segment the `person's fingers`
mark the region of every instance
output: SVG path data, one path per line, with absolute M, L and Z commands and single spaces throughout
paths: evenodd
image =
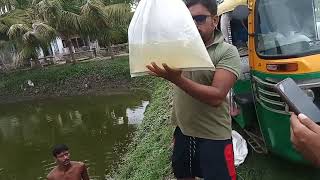
M 165 63 L 162 64 L 162 65 L 167 72 L 177 73 L 182 71 L 180 70 L 182 69 L 178 69 L 170 67 Z
M 290 128 L 290 141 L 291 141 L 294 148 L 297 149 L 298 149 L 297 144 L 297 139 L 291 126 Z
M 298 118 L 297 115 L 293 114 L 292 114 L 290 119 L 291 129 L 292 127 L 292 132 L 296 137 L 300 137 L 301 135 L 304 136 L 308 134 L 309 135 L 314 132 L 310 130 L 303 124 L 301 122 Z
M 290 137 L 292 143 L 295 139 L 292 127 L 290 127 Z
M 148 69 L 152 72 L 156 74 L 157 76 L 161 76 L 162 74 L 161 70 L 158 70 L 160 69 L 156 67 L 158 67 L 155 63 L 151 63 L 151 65 L 148 65 L 146 66 L 147 68 Z
M 300 120 L 304 119 L 308 119 L 308 117 L 302 113 L 301 112 L 298 116 L 298 117 Z
M 162 65 L 167 72 L 173 72 L 173 68 L 172 70 L 167 64 L 163 63 Z
M 293 113 L 292 112 L 290 119 L 291 128 L 294 130 L 295 129 L 301 126 L 301 124 L 297 116 L 298 115 L 296 115 Z
M 166 73 L 165 70 L 161 69 L 155 62 L 152 62 L 151 64 L 156 71 L 157 74 L 161 74 L 159 73 L 164 74 Z
M 152 72 L 156 72 L 156 71 L 151 65 L 147 65 L 146 68 L 150 70 Z
M 318 125 L 305 115 L 304 114 L 300 114 L 299 113 L 298 118 L 303 125 L 307 127 L 307 128 L 311 130 L 315 133 L 320 134 L 320 126 Z

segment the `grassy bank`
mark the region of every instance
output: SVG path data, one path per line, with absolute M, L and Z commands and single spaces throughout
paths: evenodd
M 0 74 L 0 96 L 26 96 L 55 95 L 66 95 L 81 94 L 93 90 L 103 90 L 106 88 L 126 87 L 131 81 L 129 73 L 128 58 L 121 58 L 112 61 L 100 60 L 83 63 L 79 63 L 75 65 L 70 64 L 31 70 L 25 71 L 12 72 L 5 74 Z M 29 80 L 33 81 L 34 86 L 30 86 L 27 82 Z
M 166 82 L 155 80 L 150 84 L 153 84 L 152 89 L 153 91 L 150 106 L 147 108 L 143 122 L 139 128 L 135 137 L 134 142 L 129 149 L 131 149 L 120 166 L 115 179 L 130 179 L 134 180 L 149 179 L 162 179 L 170 174 L 171 170 L 170 161 L 170 144 L 173 129 L 168 120 L 170 116 L 172 95 L 170 88 Z

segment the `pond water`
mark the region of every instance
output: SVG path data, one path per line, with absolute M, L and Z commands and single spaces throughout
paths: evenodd
M 44 179 L 48 173 L 55 165 L 51 152 L 53 144 L 64 143 L 69 146 L 72 160 L 85 162 L 88 167 L 91 179 L 104 179 L 107 174 L 117 165 L 121 156 L 125 153 L 130 142 L 132 141 L 133 133 L 143 118 L 143 114 L 148 103 L 148 94 L 141 92 L 124 92 L 106 96 L 86 96 L 54 98 L 13 103 L 0 105 L 0 180 L 27 180 Z

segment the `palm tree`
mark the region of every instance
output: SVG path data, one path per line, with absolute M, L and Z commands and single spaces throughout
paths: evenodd
M 15 41 L 17 45 L 17 49 L 19 49 L 19 58 L 22 59 L 32 59 L 34 62 L 36 66 L 34 67 L 39 67 L 40 63 L 38 57 L 41 49 L 48 49 L 50 46 L 50 42 L 56 38 L 56 31 L 51 27 L 43 23 L 39 22 L 34 22 L 30 28 L 27 24 L 15 24 L 11 26 L 7 33 L 10 39 Z
M 81 35 L 85 37 L 96 40 L 103 45 L 108 45 L 110 48 L 111 42 L 111 31 L 117 24 L 117 26 L 125 24 L 128 24 L 130 16 L 130 5 L 125 3 L 106 5 L 100 0 L 43 0 L 39 1 L 39 2 L 35 0 L 36 6 L 35 10 L 38 15 L 38 18 L 54 28 L 58 33 L 61 37 L 65 39 L 68 48 L 73 62 L 75 62 L 72 46 L 71 38 L 77 35 Z
M 75 62 L 75 59 L 72 47 L 72 43 L 71 38 L 76 35 L 79 34 L 80 30 L 80 16 L 74 12 L 66 11 L 63 7 L 61 2 L 63 2 L 64 1 L 54 0 L 41 0 L 40 2 L 36 2 L 34 10 L 37 17 L 39 19 L 50 26 L 54 29 L 55 29 L 58 35 L 59 36 L 66 40 L 66 43 L 70 53 L 72 61 Z M 71 61 L 66 61 L 69 62 Z
M 81 7 L 81 20 L 82 34 L 87 35 L 90 39 L 94 39 L 98 40 L 99 44 L 103 45 L 108 47 L 109 54 L 113 57 L 113 54 L 111 50 L 111 44 L 114 39 L 118 36 L 119 38 L 119 32 L 124 29 L 128 29 L 124 26 L 128 26 L 131 16 L 131 9 L 129 4 L 124 3 L 105 5 L 102 1 L 98 0 L 92 0 L 88 2 Z
M 45 51 L 56 34 L 66 40 L 66 43 L 70 53 L 72 61 L 75 62 L 71 38 L 78 35 L 98 41 L 103 45 L 110 47 L 113 40 L 120 36 L 119 33 L 123 33 L 127 26 L 132 15 L 129 3 L 122 3 L 114 4 L 114 2 L 129 2 L 126 0 L 111 1 L 105 0 L 104 1 L 98 0 L 33 0 L 32 4 L 29 0 L 0 0 L 0 7 L 5 6 L 11 8 L 10 12 L 4 15 L 0 16 L 0 39 L 3 42 L 14 42 L 14 47 L 19 53 L 19 58 L 32 58 L 39 65 L 38 56 L 40 48 Z
M 16 41 L 12 40 L 10 40 L 8 35 L 7 32 L 12 25 L 17 24 L 29 24 L 27 23 L 31 21 L 30 20 L 26 11 L 19 9 L 14 9 L 16 10 L 12 10 L 9 12 L 0 16 L 0 39 L 1 43 L 0 54 L 2 59 L 11 60 L 11 63 L 14 62 L 16 66 L 16 59 L 14 58 L 16 55 L 15 50 L 17 46 Z

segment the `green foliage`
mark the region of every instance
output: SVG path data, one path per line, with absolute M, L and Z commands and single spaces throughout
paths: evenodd
M 98 0 L 94 0 L 92 1 L 88 1 L 81 9 L 81 15 L 82 19 L 81 20 L 82 33 L 86 36 L 90 37 L 90 39 L 97 39 L 102 46 L 107 46 L 111 44 L 111 43 L 122 42 L 126 40 L 126 30 L 128 27 L 129 21 L 131 18 L 131 12 L 130 14 L 131 9 L 129 4 L 114 4 L 105 6 L 102 1 Z
M 12 49 L 17 50 L 20 58 L 23 59 L 37 58 L 41 49 L 46 53 L 53 38 L 52 35 L 61 37 L 66 40 L 68 47 L 71 53 L 71 39 L 75 36 L 82 35 L 86 40 L 88 36 L 92 40 L 98 40 L 102 46 L 108 46 L 113 43 L 123 43 L 127 41 L 126 31 L 132 14 L 129 1 L 124 0 L 112 1 L 90 0 L 26 0 L 0 0 L 0 6 L 4 5 L 11 8 L 9 12 L 0 16 L 0 39 L 2 42 L 6 41 L 12 45 Z M 14 10 L 12 7 L 19 8 Z
M 116 27 L 111 30 L 110 35 L 111 39 L 110 40 L 112 44 L 122 44 L 128 42 L 128 27 L 120 26 L 118 27 Z
M 32 0 L 14 0 L 15 4 L 15 7 L 19 9 L 23 9 L 29 7 L 30 7 L 30 6 L 32 2 Z
M 32 0 L 0 0 L 0 6 L 6 6 L 10 9 L 8 10 L 13 9 L 13 5 L 15 8 L 16 9 L 23 9 L 28 8 L 31 4 Z
M 70 12 L 77 14 L 81 13 L 80 12 L 81 6 L 88 0 L 60 0 L 61 5 L 64 10 Z
M 124 3 L 131 4 L 135 1 L 133 0 L 102 0 L 104 3 L 109 5 L 111 4 L 115 4 Z
M 8 40 L 7 32 L 12 25 L 17 24 L 27 24 L 30 20 L 27 15 L 26 11 L 20 10 L 21 9 L 17 9 L 7 14 L 0 16 L 0 40 Z
M 55 39 L 56 35 L 55 31 L 52 27 L 40 22 L 36 22 L 32 24 L 32 27 L 29 27 L 28 24 L 15 24 L 10 27 L 7 34 L 8 34 L 9 38 L 10 39 L 16 42 L 16 47 L 18 48 L 20 59 L 30 59 L 28 58 L 38 59 L 38 56 L 40 48 L 44 49 L 48 49 L 52 40 Z

